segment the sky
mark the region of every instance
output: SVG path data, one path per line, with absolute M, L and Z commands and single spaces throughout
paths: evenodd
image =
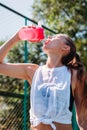
M 9 11 L 1 6 L 0 7 L 0 40 L 6 40 L 12 35 L 20 28 L 23 26 L 24 26 L 25 22 L 25 20 L 19 16 L 18 16 L 15 14 Z M 26 16 L 32 19 L 32 5 L 34 0 L 0 0 L 1 3 L 13 9 Z M 32 23 L 27 23 L 30 24 Z

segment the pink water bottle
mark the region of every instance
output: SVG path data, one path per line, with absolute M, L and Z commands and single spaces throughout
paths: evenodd
M 44 29 L 40 26 L 34 27 L 36 26 L 30 26 L 28 27 L 22 28 L 19 32 L 19 36 L 21 40 L 27 40 L 33 42 L 39 42 L 44 39 Z

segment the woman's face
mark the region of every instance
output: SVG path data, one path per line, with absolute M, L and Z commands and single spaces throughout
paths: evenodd
M 67 46 L 64 41 L 65 41 L 65 38 L 59 34 L 58 34 L 54 36 L 49 36 L 45 42 L 44 41 L 43 47 L 44 48 L 42 48 L 45 53 L 54 53 L 58 54 L 59 52 L 59 54 L 63 52 L 64 47 Z

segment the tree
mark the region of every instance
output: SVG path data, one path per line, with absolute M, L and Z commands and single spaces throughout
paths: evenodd
M 49 27 L 53 30 L 57 32 L 58 33 L 65 33 L 69 35 L 75 41 L 77 48 L 78 53 L 81 55 L 82 60 L 86 67 L 87 67 L 87 63 L 86 59 L 87 55 L 87 16 L 86 18 L 87 10 L 87 0 L 34 0 L 33 9 L 33 16 L 36 21 L 42 20 L 45 25 Z

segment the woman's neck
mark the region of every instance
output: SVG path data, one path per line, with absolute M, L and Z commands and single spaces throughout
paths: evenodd
M 53 56 L 48 56 L 48 58 L 46 64 L 47 67 L 50 68 L 59 67 L 64 65 L 61 63 L 61 56 L 57 55 L 59 56 L 51 55 Z

